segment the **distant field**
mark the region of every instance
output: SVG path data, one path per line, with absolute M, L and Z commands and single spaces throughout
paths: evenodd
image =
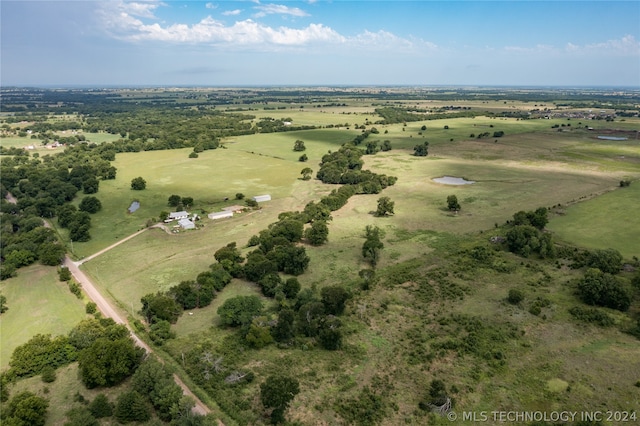
M 618 250 L 628 259 L 634 256 L 640 257 L 640 217 L 637 210 L 638 203 L 640 199 L 640 182 L 636 181 L 629 187 L 621 188 L 593 199 L 575 204 L 566 209 L 566 213 L 561 216 L 554 216 L 547 227 L 561 239 L 581 247 L 592 248 L 590 249 L 614 248 Z
M 81 320 L 86 317 L 85 310 L 85 303 L 70 292 L 66 283 L 59 282 L 56 268 L 40 265 L 34 265 L 25 268 L 21 268 L 17 277 L 0 282 L 0 290 L 6 297 L 9 310 L 0 315 L 0 369 L 7 367 L 12 353 L 15 347 L 25 343 L 35 334 L 50 334 L 54 335 L 66 334 Z

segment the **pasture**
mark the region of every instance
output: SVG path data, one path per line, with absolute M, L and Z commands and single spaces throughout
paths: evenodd
M 219 210 L 223 207 L 244 202 L 233 199 L 236 193 L 242 193 L 248 198 L 256 195 L 271 194 L 274 204 L 283 209 L 300 208 L 310 200 L 316 198 L 315 190 L 324 191 L 319 185 L 300 185 L 300 171 L 305 165 L 296 161 L 287 160 L 258 152 L 253 153 L 234 149 L 220 149 L 202 152 L 197 159 L 188 158 L 189 149 L 118 154 L 114 163 L 118 170 L 117 179 L 108 181 L 102 181 L 97 196 L 102 202 L 102 210 L 93 216 L 91 233 L 93 238 L 87 243 L 74 243 L 74 252 L 79 257 L 85 257 L 144 227 L 149 219 L 158 218 L 161 211 L 172 211 L 166 201 L 171 194 L 194 197 L 194 206 L 190 210 L 200 214 L 205 211 L 203 223 L 209 224 L 206 213 Z M 147 189 L 140 191 L 131 190 L 131 180 L 141 175 L 147 182 Z M 140 201 L 140 208 L 131 215 L 127 210 L 133 200 Z
M 305 246 L 311 260 L 308 270 L 298 277 L 303 289 L 311 289 L 317 296 L 324 286 L 341 285 L 352 293 L 345 314 L 341 316 L 343 344 L 339 351 L 321 351 L 314 339 L 301 338 L 286 346 L 270 345 L 257 351 L 246 347 L 239 330 L 219 327 L 217 308 L 232 296 L 261 294 L 258 285 L 235 278 L 208 307 L 185 312 L 172 328 L 178 337 L 162 346 L 178 363 L 186 350 L 207 343 L 225 355 L 225 367 L 254 372 L 258 380 L 228 392 L 254 421 L 260 423 L 259 383 L 269 374 L 294 372 L 302 387 L 287 413 L 287 419 L 301 424 L 336 423 L 342 402 L 363 400 L 361 390 L 368 385 L 378 394 L 387 424 L 445 424 L 449 421 L 418 409 L 433 379 L 443 380 L 455 402 L 455 410 L 576 410 L 598 407 L 609 410 L 639 410 L 635 372 L 640 371 L 637 339 L 626 333 L 638 308 L 635 300 L 629 314 L 601 308 L 615 323 L 608 328 L 577 322 L 568 309 L 579 304 L 574 283 L 583 273 L 534 256 L 524 259 L 487 242 L 491 236 L 504 233 L 500 226 L 518 211 L 549 207 L 554 213 L 547 227 L 559 240 L 587 248 L 617 248 L 627 258 L 637 256 L 640 222 L 633 208 L 640 197 L 640 147 L 635 139 L 613 142 L 596 139 L 600 132 L 638 129 L 638 119 L 612 122 L 570 119 L 452 118 L 375 126 L 374 101 L 352 99 L 344 106 L 318 107 L 312 103 L 272 103 L 287 109 L 250 109 L 258 117 L 291 118 L 294 125 L 351 124 L 347 127 L 248 135 L 224 138 L 219 149 L 202 152 L 197 159 L 187 158 L 192 149 L 117 154 L 114 164 L 118 171 L 116 180 L 100 182 L 101 211 L 92 216 L 91 242 L 72 244 L 76 258 L 86 257 L 143 228 L 162 211 L 171 211 L 166 199 L 173 194 L 195 198 L 191 211 L 202 215 L 198 230 L 171 234 L 155 227 L 83 264 L 82 268 L 123 313 L 137 318 L 141 297 L 193 279 L 215 261 L 214 252 L 234 240 L 245 256 L 247 240 L 276 221 L 281 212 L 298 210 L 338 187 L 300 179 L 300 170 L 307 166 L 317 172 L 322 156 L 362 133 L 353 127 L 368 122 L 379 130 L 365 141 L 390 139 L 393 150 L 363 157 L 365 169 L 398 177 L 397 183 L 379 194 L 355 195 L 331 217 L 328 243 L 319 247 Z M 2 367 L 6 367 L 11 349 L 37 332 L 65 333 L 84 316 L 84 306 L 58 281 L 54 269 L 31 266 L 1 285 L 10 309 L 2 317 Z M 366 225 L 378 226 L 385 234 L 373 288 L 365 290 L 358 272 L 371 266 L 361 257 Z M 273 196 L 261 208 L 218 221 L 210 221 L 205 214 L 239 202 L 234 194 Z M 64 407 L 78 384 L 74 365 L 59 370 L 59 379 L 48 387 L 52 403 Z M 533 107 L 532 101 L 460 101 L 476 111 L 523 111 Z M 15 316 L 31 317 L 34 301 L 45 298 L 57 301 L 38 310 L 37 321 L 69 314 L 65 322 L 53 324 L 33 321 L 35 329 L 23 333 Z M 388 196 L 395 204 L 392 217 L 373 216 L 380 196 Z M 462 177 L 477 183 L 461 186 L 438 184 L 431 179 L 443 176 Z M 397 103 L 430 109 L 451 105 L 452 101 L 407 101 Z M 490 260 L 482 264 L 469 254 L 476 247 L 487 247 Z M 515 306 L 505 301 L 510 289 L 520 289 L 525 299 Z M 35 377 L 18 384 L 43 394 L 45 386 Z M 412 156 L 414 145 L 430 141 L 428 157 Z M 148 182 L 145 191 L 132 191 L 129 182 L 140 175 Z M 446 199 L 455 194 L 462 208 L 456 213 L 447 210 Z M 275 301 L 264 298 L 268 316 L 276 317 Z M 49 424 L 61 423 L 63 414 L 54 409 Z M 129 215 L 127 208 L 133 200 L 140 201 L 141 208 Z M 306 144 L 305 152 L 292 151 L 298 138 Z M 617 188 L 621 179 L 633 180 L 629 188 Z M 535 107 L 553 107 L 552 102 L 539 102 Z M 304 163 L 297 160 L 304 152 L 310 159 Z M 531 309 L 538 303 L 544 304 L 539 313 Z M 492 137 L 497 130 L 506 132 L 503 137 Z M 474 136 L 484 132 L 491 136 L 479 139 Z
M 0 316 L 0 369 L 7 367 L 14 348 L 25 343 L 36 334 L 50 334 L 54 336 L 68 333 L 79 321 L 86 317 L 85 310 L 85 301 L 79 299 L 71 293 L 66 282 L 60 282 L 55 268 L 39 265 L 34 265 L 21 269 L 17 276 L 0 282 L 0 290 L 7 299 L 8 310 Z
M 376 225 L 386 231 L 393 247 L 382 258 L 383 265 L 405 259 L 415 252 L 426 253 L 431 250 L 428 238 L 398 239 L 395 234 L 429 232 L 463 234 L 489 230 L 511 218 L 516 211 L 568 204 L 615 189 L 621 176 L 640 176 L 635 160 L 640 156 L 632 141 L 616 144 L 594 140 L 587 131 L 558 132 L 541 129 L 541 119 L 533 122 L 512 120 L 507 124 L 529 126 L 530 133 L 509 132 L 503 138 L 433 143 L 428 157 L 414 157 L 411 149 L 396 149 L 363 157 L 366 169 L 399 177 L 398 182 L 380 194 L 353 196 L 345 207 L 333 213 L 328 245 L 308 251 L 312 260 L 308 277 L 317 284 L 342 276 L 354 276 L 364 265 L 360 257 L 361 235 L 366 224 Z M 118 178 L 114 181 L 102 181 L 99 195 L 104 209 L 95 215 L 91 242 L 73 244 L 78 257 L 87 256 L 145 226 L 147 220 L 170 208 L 166 204 L 167 196 L 174 194 L 195 197 L 193 212 L 215 211 L 226 205 L 237 203 L 233 198 L 237 191 L 248 196 L 270 192 L 274 201 L 262 204 L 263 209 L 220 221 L 200 220 L 201 229 L 173 235 L 153 229 L 85 264 L 86 271 L 130 313 L 138 310 L 140 297 L 150 292 L 164 291 L 183 280 L 192 279 L 212 263 L 214 251 L 232 241 L 243 247 L 250 237 L 277 220 L 279 212 L 302 209 L 308 201 L 316 200 L 334 187 L 314 180 L 301 182 L 299 172 L 306 165 L 315 170 L 322 155 L 354 137 L 359 131 L 342 128 L 263 134 L 230 138 L 222 142 L 225 148 L 203 152 L 198 159 L 187 159 L 188 150 L 146 152 L 117 155 Z M 393 217 L 377 218 L 371 215 L 381 194 L 396 202 Z M 485 127 L 497 120 L 456 119 L 449 121 L 451 130 L 465 134 L 482 122 Z M 464 177 L 476 181 L 474 185 L 454 186 L 436 183 L 431 179 L 444 175 Z M 300 153 L 291 150 L 296 139 L 305 141 L 308 163 L 296 161 Z M 446 197 L 455 194 L 463 208 L 457 215 L 446 210 Z M 147 181 L 147 190 L 133 192 L 129 187 L 130 179 L 142 175 Z M 134 198 L 140 201 L 142 207 L 132 215 L 125 210 Z M 401 125 L 388 126 L 389 136 L 399 138 L 403 132 Z M 417 139 L 404 137 L 398 145 L 411 146 Z M 565 154 L 579 148 L 585 154 L 578 158 Z
M 598 197 L 572 205 L 562 211 L 562 215 L 555 215 L 547 227 L 560 239 L 577 246 L 592 249 L 615 248 L 621 252 L 625 258 L 640 257 L 640 218 L 635 207 L 640 199 L 640 182 L 634 181 L 630 187 L 620 188 Z

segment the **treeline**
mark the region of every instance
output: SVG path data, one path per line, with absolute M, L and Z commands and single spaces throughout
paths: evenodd
M 258 122 L 254 125 L 253 129 L 255 133 L 268 133 L 305 130 L 310 130 L 318 128 L 312 125 L 302 125 L 298 126 L 292 124 L 292 119 L 288 118 L 282 119 L 274 119 L 269 117 L 265 117 Z

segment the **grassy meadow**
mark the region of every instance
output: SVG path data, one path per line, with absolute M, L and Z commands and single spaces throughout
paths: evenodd
M 0 290 L 7 299 L 8 310 L 0 316 L 0 370 L 7 367 L 14 348 L 27 342 L 34 334 L 50 334 L 54 336 L 68 333 L 78 322 L 86 317 L 85 310 L 85 301 L 80 300 L 71 293 L 66 282 L 60 282 L 55 268 L 38 265 L 33 265 L 22 269 L 16 277 L 0 282 Z
M 172 328 L 178 338 L 167 341 L 163 350 L 181 364 L 180 354 L 206 343 L 225 355 L 226 368 L 255 372 L 256 381 L 228 390 L 251 424 L 264 424 L 258 386 L 269 373 L 295 374 L 301 389 L 287 412 L 287 419 L 298 424 L 340 424 L 344 404 L 362 404 L 362 416 L 381 409 L 385 417 L 380 424 L 443 425 L 451 422 L 419 408 L 434 378 L 444 381 L 456 411 L 539 411 L 640 410 L 637 384 L 640 379 L 640 343 L 627 332 L 640 311 L 637 296 L 628 314 L 601 307 L 614 324 L 604 328 L 578 321 L 568 312 L 571 307 L 585 305 L 576 297 L 576 282 L 583 272 L 569 268 L 568 262 L 517 257 L 488 242 L 491 236 L 505 234 L 502 225 L 518 211 L 549 207 L 553 213 L 547 228 L 558 241 L 586 248 L 616 248 L 629 260 L 638 253 L 640 222 L 635 207 L 640 196 L 640 146 L 637 140 L 615 141 L 597 140 L 598 131 L 639 129 L 639 119 L 612 122 L 570 119 L 532 120 L 480 117 L 447 119 L 374 126 L 380 131 L 366 140 L 391 140 L 392 151 L 363 156 L 365 169 L 398 177 L 397 183 L 378 194 L 352 196 L 344 207 L 332 213 L 328 243 L 319 247 L 305 246 L 311 260 L 308 270 L 298 278 L 303 288 L 318 292 L 325 286 L 342 285 L 353 295 L 342 317 L 343 343 L 341 351 L 323 351 L 308 339 L 286 346 L 269 345 L 261 349 L 247 349 L 236 329 L 220 327 L 217 310 L 227 299 L 240 295 L 259 295 L 274 319 L 277 301 L 262 297 L 258 285 L 235 278 L 208 307 L 185 312 Z M 309 201 L 316 201 L 338 186 L 300 180 L 300 170 L 307 166 L 317 172 L 322 156 L 362 133 L 353 126 L 376 121 L 374 102 L 350 100 L 346 106 L 316 107 L 312 104 L 280 104 L 288 109 L 250 111 L 258 117 L 291 118 L 295 126 L 349 123 L 350 127 L 228 137 L 219 148 L 188 158 L 191 149 L 116 154 L 117 179 L 99 182 L 102 210 L 92 216 L 91 241 L 72 245 L 75 256 L 82 259 L 145 227 L 149 220 L 168 210 L 167 199 L 172 194 L 194 197 L 192 211 L 203 215 L 197 230 L 173 234 L 153 228 L 83 264 L 82 268 L 124 314 L 139 318 L 140 298 L 194 278 L 214 262 L 214 252 L 234 240 L 246 255 L 248 239 L 276 221 L 281 212 L 301 210 Z M 73 296 L 51 268 L 32 266 L 0 284 L 10 310 L 1 316 L 2 336 L 0 368 L 6 368 L 11 350 L 37 333 L 64 334 L 84 316 L 84 303 Z M 100 391 L 88 391 L 78 382 L 76 364 L 58 370 L 58 380 L 45 386 L 38 377 L 21 381 L 10 390 L 30 389 L 50 399 L 49 425 L 60 424 L 78 388 L 90 400 Z M 366 225 L 378 226 L 385 234 L 373 289 L 364 290 L 358 272 L 370 266 L 361 257 Z M 273 196 L 260 209 L 211 222 L 205 214 L 236 203 L 235 194 Z M 533 102 L 499 100 L 459 102 L 481 111 L 528 110 Z M 395 203 L 393 216 L 374 217 L 378 197 L 389 196 Z M 463 177 L 476 183 L 459 186 L 439 184 L 431 179 L 444 176 Z M 452 101 L 405 101 L 401 104 L 430 109 L 452 105 Z M 297 139 L 304 140 L 309 161 L 302 163 L 292 147 Z M 462 208 L 457 214 L 446 210 L 446 198 L 455 194 Z M 525 299 L 514 306 L 506 301 L 510 289 L 520 289 Z M 430 141 L 428 157 L 412 156 L 414 145 Z M 141 175 L 148 183 L 144 191 L 131 191 L 130 180 Z M 487 248 L 488 260 L 479 261 L 469 254 L 477 247 Z M 470 135 L 504 130 L 506 136 L 478 139 Z M 366 411 L 365 387 L 374 390 L 372 410 Z M 134 199 L 142 205 L 133 215 L 126 210 Z M 623 178 L 633 181 L 629 188 L 617 188 Z M 120 389 L 104 390 L 113 401 Z M 539 102 L 537 108 L 553 107 L 552 102 Z
M 637 204 L 640 199 L 640 185 L 635 184 L 571 206 L 564 210 L 550 221 L 548 227 L 558 238 L 578 246 L 593 249 L 605 247 L 615 247 L 627 258 L 640 257 L 640 217 L 632 206 Z

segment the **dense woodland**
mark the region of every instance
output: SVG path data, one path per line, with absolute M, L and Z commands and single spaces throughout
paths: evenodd
M 307 252 L 328 242 L 333 214 L 357 194 L 379 194 L 402 178 L 363 170 L 367 155 L 392 149 L 388 140 L 380 143 L 376 127 L 363 127 L 361 134 L 323 156 L 315 178 L 329 186 L 328 195 L 307 204 L 302 211 L 281 212 L 277 221 L 252 237 L 244 248 L 231 241 L 213 254 L 214 261 L 207 270 L 164 291 L 144 295 L 134 329 L 180 364 L 191 380 L 212 398 L 232 423 L 286 422 L 286 411 L 304 381 L 312 381 L 316 371 L 306 371 L 303 379 L 274 368 L 268 377 L 258 377 L 254 368 L 260 349 L 275 345 L 285 358 L 289 350 L 341 352 L 358 360 L 360 348 L 346 343 L 344 338 L 372 321 L 355 313 L 372 294 L 410 283 L 408 309 L 424 313 L 424 319 L 400 336 L 402 362 L 409 366 L 430 365 L 453 357 L 473 364 L 478 379 L 502 372 L 513 342 L 523 342 L 524 326 L 515 323 L 482 321 L 476 317 L 446 312 L 449 302 L 465 300 L 473 291 L 465 282 L 476 273 L 495 278 L 518 273 L 538 289 L 550 286 L 563 266 L 580 273 L 568 282 L 581 303 L 575 303 L 568 313 L 578 322 L 604 328 L 613 327 L 640 339 L 640 318 L 632 307 L 640 302 L 640 261 L 624 257 L 614 249 L 588 250 L 559 243 L 545 230 L 552 208 L 541 206 L 535 210 L 513 212 L 513 218 L 492 230 L 500 238 L 489 244 L 484 237 L 452 238 L 435 248 L 433 254 L 380 269 L 377 263 L 385 248 L 384 233 L 379 227 L 364 227 L 361 256 L 368 266 L 360 271 L 358 281 L 303 289 L 300 282 L 311 262 Z M 50 90 L 4 89 L 2 112 L 6 114 L 2 134 L 27 137 L 43 144 L 61 140 L 54 132 L 67 131 L 104 132 L 120 136 L 117 141 L 94 144 L 72 134 L 64 139 L 64 153 L 36 156 L 16 148 L 2 148 L 0 218 L 0 280 L 20 274 L 20 268 L 38 262 L 55 267 L 63 261 L 68 249 L 46 222 L 55 219 L 73 242 L 90 240 L 92 216 L 102 208 L 96 196 L 103 181 L 117 178 L 117 169 L 111 165 L 118 153 L 190 148 L 196 153 L 220 148 L 221 137 L 314 129 L 279 119 L 256 119 L 250 109 L 270 104 L 340 105 L 343 99 L 382 99 L 373 122 L 378 125 L 485 114 L 454 107 L 437 111 L 416 111 L 393 102 L 422 97 L 455 101 L 461 97 L 478 100 L 503 98 L 503 90 L 456 91 L 433 89 L 404 93 L 347 89 L 329 96 L 323 91 L 264 90 L 159 92 L 158 97 L 131 90 Z M 129 381 L 131 386 L 111 403 L 103 395 L 68 413 L 69 425 L 100 424 L 98 418 L 113 417 L 120 423 L 156 420 L 177 425 L 215 424 L 212 418 L 191 415 L 192 404 L 171 378 L 172 370 L 137 348 L 125 327 L 97 316 L 83 321 L 66 336 L 37 335 L 13 352 L 8 370 L 2 373 L 2 421 L 8 424 L 44 424 L 48 401 L 31 393 L 10 394 L 10 382 L 37 375 L 54 380 L 57 368 L 77 361 L 82 383 L 89 389 L 107 388 Z M 257 296 L 236 296 L 225 301 L 217 310 L 223 326 L 234 331 L 223 343 L 204 339 L 184 349 L 171 344 L 175 336 L 171 328 L 185 311 L 207 307 L 234 278 L 255 283 L 269 304 Z M 391 372 L 380 371 L 364 386 L 345 398 L 335 397 L 321 402 L 346 424 L 385 424 L 385 418 L 399 409 L 391 397 L 398 389 Z M 426 422 L 467 391 L 442 380 L 430 380 L 414 409 L 416 418 Z M 604 91 L 565 91 L 561 97 L 568 105 L 596 107 L 605 104 L 627 110 L 629 97 Z M 503 296 L 506 303 L 541 318 L 549 311 L 550 301 L 542 294 L 534 299 L 515 288 Z M 511 99 L 554 101 L 558 92 L 510 92 Z M 381 196 L 375 216 L 393 216 L 393 200 Z M 430 146 L 425 140 L 405 154 L 427 158 Z M 452 212 L 464 209 L 455 197 L 442 202 Z M 347 392 L 356 385 L 347 382 L 336 385 Z M 238 105 L 236 111 L 220 111 L 220 106 Z M 11 300 L 2 298 L 2 309 L 11 308 Z M 185 200 L 179 197 L 169 204 L 175 208 Z M 384 314 L 389 307 L 380 305 L 379 312 Z M 264 410 L 256 413 L 257 399 Z M 511 111 L 492 115 L 513 116 Z

